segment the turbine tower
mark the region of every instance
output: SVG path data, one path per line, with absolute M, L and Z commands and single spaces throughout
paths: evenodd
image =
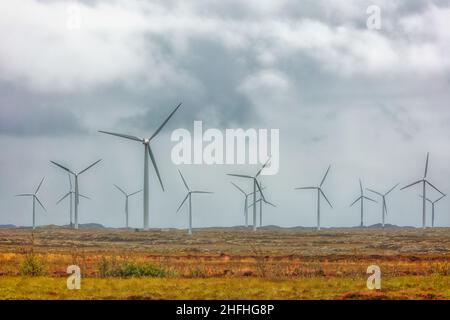
M 443 193 L 427 180 L 427 175 L 429 160 L 429 153 L 427 153 L 427 155 L 424 174 L 423 178 L 404 187 L 400 189 L 403 190 L 410 187 L 411 187 L 417 184 L 422 184 L 422 195 L 423 209 L 422 222 L 424 230 L 426 227 L 426 197 L 427 199 L 426 192 L 426 186 L 427 184 L 433 188 L 437 191 L 442 195 L 444 196 L 444 193 Z
M 244 196 L 244 212 L 245 222 L 245 226 L 248 227 L 248 197 L 254 194 L 252 193 L 254 192 L 248 193 L 247 193 L 241 188 L 235 184 L 236 183 L 231 182 L 232 185 L 241 192 Z M 266 187 L 261 187 L 262 190 L 266 189 L 264 188 Z
M 64 195 L 56 204 L 57 205 L 61 202 L 67 197 L 69 197 L 69 211 L 70 225 L 69 223 L 70 228 L 73 228 L 74 227 L 73 220 L 73 196 L 75 193 L 73 190 L 73 188 L 71 178 L 69 173 L 68 172 L 69 184 L 69 192 Z M 80 194 L 79 196 L 86 199 L 91 199 L 88 197 Z
M 84 169 L 77 173 L 60 164 L 56 162 L 52 161 L 50 162 L 67 172 L 73 175 L 74 176 L 75 184 L 75 194 L 74 192 L 75 200 L 75 206 L 74 204 L 75 210 L 75 214 L 74 218 L 75 222 L 75 229 L 78 229 L 78 208 L 80 195 L 79 190 L 79 184 L 78 182 L 79 176 L 94 166 L 102 160 L 103 159 L 99 159 Z
M 364 225 L 364 221 L 363 223 L 364 217 L 364 200 L 368 200 L 377 203 L 377 201 L 365 196 L 363 190 L 361 179 L 359 179 L 360 189 L 361 194 L 360 195 L 350 206 L 351 208 L 356 202 L 360 201 L 361 214 L 361 218 L 360 227 L 363 227 Z
M 139 193 L 143 190 L 142 189 L 140 190 L 129 194 L 124 191 L 123 189 L 118 186 L 114 184 L 114 185 L 125 197 L 125 207 L 126 225 L 127 230 L 129 227 L 129 213 L 128 209 L 129 197 L 130 197 Z
M 150 144 L 151 142 L 158 134 L 181 105 L 181 102 L 176 107 L 159 127 L 149 138 L 139 138 L 135 136 L 124 134 L 109 132 L 100 130 L 99 132 L 135 141 L 142 143 L 144 146 L 144 171 L 143 194 L 144 192 L 143 201 L 143 226 L 144 230 L 148 230 L 149 226 L 149 179 L 148 158 L 150 157 L 155 171 L 159 180 L 162 189 L 164 192 L 164 188 L 156 162 Z
M 245 175 L 237 174 L 228 174 L 226 175 L 237 177 L 251 179 L 253 180 L 253 193 L 252 191 L 253 199 L 253 231 L 257 231 L 257 225 L 256 218 L 257 220 L 256 211 L 256 195 L 257 189 L 256 191 L 257 187 L 259 191 L 262 198 L 265 199 L 262 190 L 258 181 L 257 178 L 261 173 L 264 168 L 266 167 L 270 160 L 270 156 L 267 160 L 254 176 Z
M 276 205 L 260 197 L 256 202 L 257 203 L 259 203 L 260 207 L 260 227 L 264 226 L 263 225 L 263 215 L 262 213 L 263 203 L 271 206 L 276 208 Z M 253 207 L 255 205 L 251 203 L 249 207 Z
M 433 201 L 428 198 L 426 199 L 432 206 L 432 217 L 431 221 L 432 223 L 432 227 L 434 227 L 435 215 L 435 204 L 447 195 L 442 195 L 444 196 L 439 197 L 437 200 Z M 421 195 L 420 197 L 422 197 Z
M 306 190 L 308 189 L 317 190 L 317 230 L 320 230 L 320 211 L 321 205 L 320 207 L 321 201 L 321 196 L 323 196 L 331 208 L 333 208 L 332 204 L 330 202 L 326 196 L 322 189 L 322 187 L 325 181 L 331 167 L 331 164 L 326 171 L 326 172 L 319 186 L 303 187 L 295 188 L 295 190 Z
M 385 219 L 388 213 L 387 207 L 386 196 L 396 188 L 399 184 L 397 184 L 390 189 L 390 190 L 383 194 L 384 193 L 381 193 L 369 188 L 367 188 L 367 190 L 375 194 L 376 194 L 382 198 L 382 226 L 384 229 L 385 225 Z
M 178 171 L 185 186 L 188 192 L 186 196 L 180 205 L 177 210 L 178 213 L 187 199 L 189 199 L 189 232 L 188 230 L 189 235 L 192 235 L 192 194 L 211 194 L 214 192 L 204 191 L 192 191 L 189 187 L 180 170 L 178 170 Z
M 31 196 L 33 199 L 32 220 L 32 229 L 35 230 L 35 202 L 37 201 L 44 211 L 46 212 L 46 210 L 45 208 L 37 196 L 37 194 L 45 178 L 46 177 L 43 177 L 37 188 L 35 192 L 31 194 L 32 193 L 25 194 L 21 194 L 15 195 L 20 197 L 25 196 L 23 197 Z

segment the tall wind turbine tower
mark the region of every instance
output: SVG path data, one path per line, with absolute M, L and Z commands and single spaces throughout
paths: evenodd
M 129 194 L 124 191 L 123 189 L 118 186 L 114 184 L 114 185 L 125 197 L 125 208 L 126 226 L 127 230 L 129 227 L 129 210 L 128 212 L 129 197 L 130 197 L 139 193 L 143 190 L 142 189 L 140 190 Z
M 364 195 L 364 192 L 362 184 L 361 179 L 359 179 L 360 189 L 360 197 L 359 197 L 349 206 L 352 207 L 356 202 L 360 201 L 361 219 L 360 223 L 360 227 L 363 227 L 364 225 L 364 200 L 368 200 L 376 203 L 376 201 Z
M 69 192 L 64 195 L 56 204 L 57 205 L 62 202 L 65 198 L 69 197 L 69 224 L 70 228 L 74 228 L 73 217 L 73 196 L 75 193 L 75 191 L 73 190 L 71 178 L 70 174 L 68 172 L 69 184 Z M 90 198 L 81 194 L 78 196 L 86 199 L 90 199 Z
M 109 132 L 100 130 L 99 132 L 135 141 L 142 143 L 144 146 L 144 171 L 143 194 L 144 192 L 143 201 L 143 226 L 144 230 L 148 230 L 149 226 L 149 177 L 148 160 L 150 156 L 151 161 L 160 183 L 162 189 L 164 192 L 164 188 L 157 165 L 156 164 L 155 158 L 150 145 L 152 141 L 158 134 L 181 105 L 181 103 L 179 103 L 176 108 L 172 111 L 166 119 L 150 137 L 151 138 L 139 138 L 135 136 L 124 134 Z
M 368 188 L 366 189 L 369 191 L 381 197 L 382 201 L 382 226 L 384 229 L 385 225 L 385 219 L 388 213 L 387 207 L 386 196 L 396 188 L 399 184 L 397 184 L 394 186 L 384 194 L 376 191 L 372 189 Z
M 422 218 L 422 222 L 424 230 L 426 227 L 426 198 L 427 200 L 426 191 L 426 186 L 428 185 L 430 186 L 437 191 L 444 197 L 444 193 L 443 193 L 427 180 L 427 176 L 429 160 L 429 153 L 427 153 L 427 155 L 424 174 L 423 178 L 404 187 L 400 189 L 403 190 L 410 187 L 411 187 L 417 184 L 422 184 L 422 200 L 423 204 L 422 209 L 423 207 L 422 214 L 423 212 Z
M 321 221 L 320 218 L 321 200 L 321 196 L 323 196 L 331 208 L 333 208 L 332 204 L 330 202 L 323 191 L 322 187 L 325 181 L 331 167 L 331 165 L 330 165 L 327 170 L 321 182 L 318 186 L 303 187 L 295 188 L 295 190 L 317 190 L 317 230 L 320 230 L 320 225 Z
M 45 178 L 46 177 L 43 177 L 37 188 L 35 192 L 31 194 L 32 193 L 24 194 L 19 194 L 15 196 L 22 197 L 26 197 L 30 196 L 33 198 L 32 217 L 32 227 L 34 231 L 36 226 L 35 220 L 36 222 L 35 216 L 35 212 L 36 200 L 45 212 L 46 212 L 46 210 L 44 206 L 41 202 L 37 196 L 37 194 Z
M 431 204 L 432 208 L 432 213 L 431 226 L 434 227 L 435 215 L 435 204 L 446 196 L 447 195 L 444 195 L 440 197 L 434 201 L 433 201 L 428 198 L 426 200 Z
M 248 200 L 249 196 L 253 195 L 253 192 L 249 193 L 247 193 L 241 188 L 237 185 L 235 183 L 231 182 L 232 185 L 241 192 L 244 196 L 244 212 L 245 222 L 245 226 L 248 227 L 248 209 L 249 205 L 248 204 Z M 266 188 L 262 187 L 260 188 L 263 190 Z

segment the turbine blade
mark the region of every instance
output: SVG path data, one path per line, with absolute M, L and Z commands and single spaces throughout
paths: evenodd
M 295 190 L 299 190 L 314 189 L 318 189 L 318 187 L 299 187 L 298 188 L 294 188 Z
M 368 197 L 364 196 L 363 197 L 364 199 L 377 203 L 377 201 Z
M 231 184 L 245 195 L 247 195 L 246 192 L 234 183 L 232 182 L 230 182 Z
M 424 176 L 424 180 L 427 176 L 428 167 L 429 159 L 429 151 L 427 154 L 425 169 Z
M 423 178 L 422 180 L 419 180 L 406 186 L 401 188 L 400 190 L 402 190 L 408 188 L 417 184 L 423 182 Z
M 190 193 L 205 194 L 212 194 L 215 192 L 203 191 L 193 191 Z
M 142 192 L 142 188 L 141 190 L 134 192 L 128 195 L 128 197 L 138 194 L 138 193 Z
M 101 161 L 103 160 L 101 159 L 100 159 L 96 161 L 87 167 L 83 170 L 78 173 L 78 175 L 80 175 L 88 170 L 94 166 Z
M 190 194 L 189 192 L 181 203 L 176 212 L 180 212 L 179 211 L 189 196 Z
M 71 192 L 68 192 L 68 193 L 63 196 L 63 197 L 58 200 L 60 201 L 57 201 L 56 205 L 57 205 L 67 197 L 69 196 Z
M 382 194 L 372 189 L 368 188 L 365 189 L 380 196 L 384 196 Z
M 43 177 L 38 186 L 35 192 L 35 194 L 37 194 L 45 178 L 46 177 Z
M 433 202 L 435 203 L 439 201 L 445 197 L 447 195 L 443 195 L 436 200 Z
M 271 205 L 271 206 L 276 208 L 277 206 L 274 204 L 268 201 L 265 201 L 263 202 L 269 205 Z
M 396 185 L 392 187 L 389 191 L 385 193 L 385 197 L 387 195 L 395 189 L 399 184 L 398 182 Z
M 385 199 L 383 203 L 384 207 L 384 211 L 386 216 L 388 215 L 387 205 Z
M 17 196 L 35 196 L 32 194 L 16 194 L 18 195 L 14 195 Z
M 325 199 L 331 208 L 333 208 L 332 204 L 330 202 L 323 191 L 321 191 L 323 190 L 319 188 L 319 190 L 322 195 Z
M 444 193 L 442 192 L 427 180 L 424 181 L 428 184 L 442 195 L 444 195 Z
M 169 115 L 166 119 L 155 132 L 149 139 L 151 141 L 162 129 L 173 115 L 178 109 L 180 107 L 182 103 L 180 102 L 177 106 Z
M 263 186 L 262 185 L 261 190 L 265 190 L 266 188 L 267 187 Z M 255 193 L 253 192 L 252 192 L 247 195 L 248 196 L 252 195 Z M 257 194 L 259 191 L 256 191 Z
M 70 174 L 68 174 L 69 182 L 70 190 L 72 190 L 72 183 Z
M 234 174 L 228 174 L 226 175 L 238 177 L 245 178 L 253 179 L 254 177 L 246 175 Z
M 362 199 L 362 196 L 358 197 L 350 206 L 351 207 L 357 202 L 361 199 Z
M 148 152 L 150 156 L 153 166 L 155 170 L 160 183 L 163 191 L 165 191 L 164 188 L 162 180 L 157 166 L 156 163 L 153 153 L 151 149 L 150 145 L 148 145 Z
M 90 200 L 92 199 L 84 195 L 80 194 L 77 196 Z
M 331 166 L 330 164 L 321 182 L 319 186 L 321 187 L 325 181 L 326 178 L 328 174 L 331 167 Z
M 256 184 L 261 196 L 264 201 L 266 201 L 265 197 L 263 193 L 259 183 L 258 182 L 256 178 L 254 180 Z
M 127 196 L 127 194 L 123 189 L 118 186 L 119 185 L 114 184 L 115 187 L 126 196 Z
M 180 170 L 178 170 L 178 171 L 185 186 L 188 192 L 189 190 L 190 192 L 190 189 Z
M 46 209 L 40 201 L 38 197 L 36 195 L 35 198 L 44 211 L 47 212 L 47 210 Z
M 362 195 L 363 193 L 363 188 L 361 179 L 359 179 L 360 189 Z
M 116 133 L 110 132 L 99 130 L 98 132 L 106 134 L 115 136 L 132 140 L 141 142 L 144 140 L 137 137 L 131 135 Z
M 255 176 L 255 178 L 259 176 L 262 170 L 267 166 L 271 159 L 271 156 L 268 157 L 268 158 L 261 168 L 260 168 Z
M 74 175 L 75 175 L 75 173 L 69 169 L 53 161 L 50 161 L 50 162 L 64 170 Z

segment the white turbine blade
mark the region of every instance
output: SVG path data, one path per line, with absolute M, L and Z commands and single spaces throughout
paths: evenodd
M 61 199 L 60 198 L 58 202 L 57 200 L 56 206 L 57 205 L 71 194 L 71 192 L 68 192 L 68 193 L 64 195 Z
M 447 196 L 445 195 L 443 195 L 436 200 L 433 202 L 435 203 L 439 201 L 445 197 Z
M 274 204 L 268 201 L 265 201 L 263 202 L 269 205 L 271 205 L 271 206 L 276 208 L 277 206 Z
M 32 194 L 19 194 L 15 195 L 16 197 L 19 196 L 35 196 Z
M 141 190 L 134 192 L 128 195 L 128 197 L 138 194 L 138 193 L 142 192 L 142 188 Z
M 442 195 L 444 195 L 444 193 L 442 192 L 427 180 L 425 180 L 425 182 L 437 191 Z
M 38 186 L 35 192 L 35 194 L 37 194 L 45 178 L 46 177 L 43 177 Z
M 148 145 L 148 152 L 154 168 L 156 172 L 158 178 L 163 191 L 165 191 L 164 188 L 162 180 L 157 166 L 156 163 L 153 153 L 151 149 L 150 145 Z
M 361 179 L 359 179 L 360 188 L 361 194 L 362 196 L 363 192 L 363 188 Z
M 100 159 L 96 161 L 87 167 L 83 170 L 78 173 L 78 175 L 80 175 L 88 170 L 94 166 L 101 161 L 103 160 L 101 159 Z
M 127 193 L 117 185 L 115 184 L 113 184 L 116 188 L 126 196 L 127 196 Z
M 406 186 L 401 188 L 400 190 L 402 190 L 408 188 L 417 184 L 423 182 L 423 180 L 419 180 Z
M 38 197 L 36 195 L 35 198 L 44 211 L 47 212 L 47 210 L 46 209 L 40 201 Z
M 228 174 L 226 175 L 238 177 L 245 178 L 253 179 L 254 177 L 246 175 L 234 174 Z
M 364 199 L 377 203 L 377 201 L 368 197 L 364 196 L 363 197 Z
M 387 195 L 395 189 L 399 184 L 397 183 L 396 185 L 392 187 L 389 191 L 385 193 L 385 197 Z
M 60 164 L 57 163 L 53 161 L 50 161 L 50 162 L 64 170 L 74 175 L 75 175 L 75 173 L 69 169 L 65 167 Z
M 178 170 L 178 171 L 185 186 L 188 192 L 189 190 L 190 192 L 190 189 L 180 170 Z
M 330 165 L 327 170 L 319 186 L 321 187 L 325 181 L 326 178 L 328 174 L 331 167 L 331 165 Z
M 424 179 L 427 177 L 428 166 L 429 160 L 429 153 L 427 153 L 426 164 L 425 166 Z
M 203 191 L 193 191 L 190 193 L 205 194 L 212 194 L 215 192 Z
M 365 189 L 380 196 L 384 196 L 382 194 L 372 189 L 368 188 Z
M 92 199 L 84 195 L 80 194 L 79 193 L 79 197 L 85 198 L 86 199 L 90 200 Z
M 267 187 L 263 186 L 262 185 L 261 190 L 265 190 L 266 188 Z M 248 194 L 248 196 L 252 195 L 256 192 L 252 192 Z M 259 191 L 256 191 L 257 194 Z
M 150 141 L 159 133 L 169 120 L 182 104 L 181 101 L 177 106 L 169 115 L 166 119 L 155 132 L 149 139 Z
M 189 196 L 190 194 L 189 192 L 181 203 L 176 212 L 180 212 L 179 211 Z
M 319 190 L 322 195 L 325 199 L 331 208 L 333 208 L 332 204 L 330 202 L 323 191 L 321 191 L 323 190 L 319 188 Z
M 246 192 L 234 183 L 232 182 L 230 182 L 231 184 L 245 195 L 247 195 Z
M 259 176 L 263 169 L 267 166 L 271 159 L 271 156 L 268 157 L 268 158 L 261 168 L 260 168 L 255 176 L 255 178 Z
M 429 199 L 429 198 L 425 198 L 425 200 L 432 204 L 434 202 Z M 423 196 L 421 195 L 418 196 L 423 199 Z
M 144 140 L 137 137 L 131 135 L 116 133 L 110 132 L 99 130 L 98 132 L 106 134 L 111 135 L 128 139 L 141 142 Z
M 256 184 L 261 196 L 264 201 L 266 201 L 265 197 L 263 193 L 259 183 L 258 182 L 256 178 L 254 180 Z
M 296 190 L 300 190 L 315 189 L 319 189 L 316 187 L 299 187 L 297 188 L 293 188 Z
M 358 197 L 350 206 L 351 207 L 357 202 L 361 199 L 362 199 L 362 196 Z
M 72 190 L 72 183 L 70 174 L 68 174 L 69 182 L 70 190 Z

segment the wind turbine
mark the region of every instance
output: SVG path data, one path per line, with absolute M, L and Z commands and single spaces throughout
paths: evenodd
M 243 178 L 252 179 L 253 181 L 253 193 L 252 191 L 253 197 L 253 231 L 257 231 L 257 225 L 256 218 L 257 220 L 256 213 L 256 188 L 258 188 L 262 198 L 265 199 L 262 190 L 258 181 L 257 182 L 257 177 L 261 174 L 262 170 L 266 167 L 270 160 L 270 156 L 267 160 L 254 176 L 245 175 L 237 174 L 228 174 L 226 175 L 233 176 Z
M 326 196 L 322 189 L 322 185 L 323 185 L 331 167 L 331 165 L 330 165 L 327 170 L 319 186 L 303 187 L 295 188 L 295 190 L 303 190 L 310 189 L 317 190 L 317 230 L 320 230 L 320 204 L 321 196 L 323 196 L 331 208 L 333 208 L 332 204 L 330 202 Z
M 109 132 L 100 130 L 99 132 L 135 141 L 140 142 L 144 145 L 144 175 L 143 190 L 144 194 L 143 199 L 143 224 L 144 230 L 148 230 L 149 226 L 149 180 L 148 159 L 150 155 L 150 157 L 163 191 L 164 191 L 164 187 L 161 179 L 159 171 L 157 167 L 153 152 L 150 146 L 150 143 L 158 134 L 181 105 L 181 103 L 179 103 L 176 108 L 172 111 L 166 119 L 152 135 L 148 138 L 139 138 L 131 135 Z
M 447 195 L 442 195 L 442 196 L 437 199 L 438 200 L 433 201 L 428 198 L 426 199 L 432 206 L 432 227 L 434 227 L 435 213 L 434 215 L 435 211 L 435 204 Z M 420 197 L 422 197 L 421 195 Z
M 187 199 L 189 198 L 189 235 L 192 235 L 192 194 L 211 194 L 214 192 L 204 191 L 192 191 L 189 187 L 180 170 L 178 170 L 178 171 L 185 186 L 188 192 L 186 196 L 182 202 L 177 210 L 178 213 Z
M 45 178 L 46 177 L 43 177 L 36 190 L 32 195 L 31 193 L 25 194 L 19 194 L 15 196 L 29 196 L 33 197 L 33 202 L 32 221 L 32 227 L 34 231 L 35 229 L 35 202 L 37 201 L 44 211 L 46 212 L 46 210 L 45 208 L 37 196 L 37 194 Z
M 94 166 L 102 160 L 103 159 L 99 159 L 84 169 L 77 173 L 60 164 L 56 162 L 52 161 L 50 162 L 57 166 L 69 173 L 73 175 L 75 180 L 75 192 L 74 190 L 75 202 L 75 229 L 78 229 L 78 209 L 79 199 L 80 197 L 78 180 L 79 176 Z
M 427 153 L 427 155 L 424 174 L 423 178 L 404 187 L 400 189 L 402 190 L 411 187 L 417 184 L 422 183 L 422 189 L 423 209 L 423 214 L 422 218 L 423 226 L 424 230 L 426 227 L 426 186 L 427 184 L 433 188 L 437 191 L 442 195 L 444 195 L 444 193 L 443 193 L 427 180 L 427 175 L 429 159 L 429 153 Z
M 68 193 L 67 193 L 55 204 L 57 205 L 61 202 L 67 197 L 69 196 L 69 202 L 70 222 L 70 228 L 73 228 L 74 224 L 73 223 L 73 195 L 76 193 L 73 190 L 71 178 L 69 173 L 68 172 L 69 184 L 70 188 Z M 86 199 L 91 199 L 88 197 L 80 194 L 79 196 Z
M 399 184 L 397 184 L 390 189 L 390 190 L 383 194 L 372 189 L 368 188 L 366 189 L 369 191 L 378 195 L 382 198 L 382 226 L 384 229 L 385 225 L 385 217 L 386 217 L 388 213 L 387 209 L 386 196 L 396 188 Z
M 263 217 L 262 213 L 263 203 L 267 204 L 273 207 L 277 207 L 274 204 L 260 197 L 256 202 L 257 203 L 259 203 L 260 207 L 260 227 L 264 226 L 263 225 Z M 250 207 L 254 206 L 254 204 L 250 204 L 249 208 Z
M 130 197 L 139 193 L 143 190 L 142 189 L 140 190 L 129 194 L 124 191 L 123 189 L 118 186 L 114 184 L 114 185 L 125 197 L 125 207 L 126 223 L 126 227 L 128 230 L 129 226 L 129 216 L 128 209 L 129 197 Z
M 360 227 L 363 227 L 364 225 L 363 221 L 364 215 L 364 200 L 368 200 L 377 203 L 377 201 L 365 196 L 363 190 L 361 179 L 359 179 L 360 189 L 361 192 L 360 197 L 355 200 L 350 206 L 351 208 L 356 202 L 360 201 L 361 211 L 361 220 Z
M 237 185 L 235 183 L 231 182 L 231 184 L 243 194 L 245 198 L 244 205 L 244 206 L 245 226 L 248 227 L 248 197 L 254 194 L 252 193 L 254 192 L 248 193 L 247 193 L 241 188 Z M 266 188 L 264 187 L 260 188 L 263 190 Z

